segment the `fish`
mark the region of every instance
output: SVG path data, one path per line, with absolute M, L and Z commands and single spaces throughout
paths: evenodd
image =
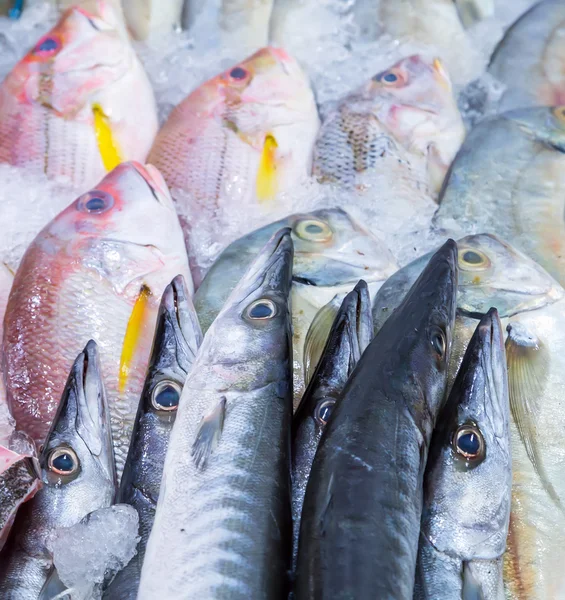
M 288 594 L 291 540 L 290 477 L 290 429 L 292 413 L 291 324 L 289 304 L 292 264 L 292 241 L 289 228 L 284 228 L 274 234 L 249 267 L 205 336 L 183 390 L 166 457 L 158 505 L 143 564 L 138 599 L 165 597 L 171 600 L 188 597 L 210 599 L 231 597 L 286 599 Z
M 109 419 L 108 402 L 102 379 L 98 350 L 92 339 L 77 357 L 72 367 L 55 417 L 39 458 L 43 485 L 33 498 L 21 506 L 8 540 L 0 554 L 0 596 L 7 600 L 28 600 L 39 596 L 52 571 L 52 558 L 48 545 L 49 535 L 57 529 L 75 524 L 91 511 L 112 505 L 116 492 L 116 477 Z
M 25 253 L 15 276 L 6 311 L 3 345 L 3 364 L 8 403 L 19 428 L 41 445 L 53 418 L 65 383 L 65 376 L 82 344 L 93 338 L 99 346 L 105 382 L 109 395 L 113 438 L 119 476 L 123 469 L 150 354 L 161 295 L 174 276 L 181 274 L 185 277 L 189 291 L 193 291 L 182 233 L 170 194 L 159 172 L 153 167 L 131 162 L 119 165 L 93 189 L 83 194 L 51 221 L 37 236 Z
M 560 0 L 545 0 L 536 3 L 517 20 L 506 32 L 494 51 L 487 71 L 500 82 L 505 88 L 498 105 L 499 112 L 540 105 L 555 106 L 565 104 L 565 7 Z
M 560 325 L 565 318 L 565 291 L 551 275 L 530 258 L 496 236 L 483 234 L 459 239 L 459 270 L 458 309 L 449 378 L 453 380 L 473 331 L 482 315 L 492 306 L 498 309 L 503 328 L 507 330 L 506 348 L 511 418 L 510 426 L 513 476 L 512 501 L 507 551 L 504 557 L 504 578 L 507 598 L 559 598 L 565 591 L 565 576 L 558 567 L 565 559 L 565 511 L 565 486 L 561 476 L 562 466 L 565 457 L 559 441 L 559 433 L 564 425 L 560 404 L 565 392 L 565 368 L 560 364 L 565 338 Z M 402 297 L 410 279 L 417 277 L 426 259 L 422 257 L 393 276 L 396 282 L 385 282 L 374 301 L 373 315 L 377 328 Z
M 439 60 L 427 60 L 418 54 L 399 61 L 389 68 L 375 75 L 371 79 L 339 101 L 335 110 L 329 113 L 322 125 L 316 143 L 314 153 L 313 173 L 322 182 L 330 182 L 357 188 L 368 187 L 374 173 L 391 172 L 396 180 L 414 178 L 414 164 L 423 163 L 425 175 L 419 185 L 428 188 L 433 196 L 439 192 L 446 173 L 465 136 L 465 128 L 454 97 L 450 77 Z
M 319 126 L 316 104 L 308 80 L 296 61 L 283 50 L 266 47 L 197 88 L 174 109 L 156 137 L 148 161 L 161 171 L 175 198 L 189 247 L 193 245 L 189 232 L 211 221 L 217 226 L 211 241 L 227 243 L 261 225 L 266 224 L 289 213 L 292 199 L 287 192 L 308 178 L 311 170 L 313 145 Z M 234 236 L 226 241 L 226 229 Z
M 24 168 L 29 172 L 44 173 L 51 179 L 65 179 L 82 191 L 91 187 L 108 172 L 122 162 L 130 160 L 145 161 L 158 128 L 156 105 L 152 89 L 146 74 L 129 41 L 122 22 L 107 0 L 97 0 L 95 12 L 79 6 L 67 9 L 53 29 L 39 39 L 35 45 L 16 65 L 0 85 L 0 161 Z
M 422 505 L 424 469 L 433 428 L 445 399 L 447 373 L 456 307 L 457 277 L 457 245 L 449 239 L 433 256 L 402 302 L 373 339 L 355 367 L 335 405 L 315 456 L 306 490 L 300 528 L 295 595 L 298 600 L 309 598 L 411 598 L 413 591 Z
M 338 309 L 321 356 L 314 366 L 312 376 L 292 421 L 292 505 L 293 527 L 293 559 L 297 553 L 300 521 L 306 486 L 318 444 L 336 403 L 348 378 L 371 340 L 373 335 L 373 328 L 370 298 L 367 283 L 361 279 L 353 290 L 345 296 Z
M 122 0 L 123 10 L 128 30 L 136 40 L 146 40 L 152 33 L 165 34 L 171 32 L 176 29 L 180 28 L 183 5 L 183 0 L 174 0 L 163 3 L 152 0 Z
M 7 446 L 14 429 L 14 421 L 9 410 L 3 378 L 0 373 L 0 446 Z M 0 263 L 0 339 L 2 339 L 3 331 L 3 321 L 10 292 L 13 281 L 14 275 L 10 268 L 4 263 Z
M 434 227 L 454 234 L 456 230 L 462 234 L 489 233 L 495 234 L 536 261 L 563 285 L 565 281 L 565 227 L 564 220 L 565 196 L 565 107 L 538 107 L 515 110 L 484 120 L 470 131 L 450 170 L 439 200 L 439 207 L 434 217 Z
M 510 414 L 504 335 L 496 309 L 490 309 L 480 321 L 470 341 L 446 404 L 439 416 L 432 438 L 424 479 L 424 501 L 414 596 L 416 600 L 472 597 L 504 600 L 503 562 L 510 517 L 512 478 L 509 420 Z
M 310 352 L 316 348 L 323 349 L 335 312 L 324 320 L 326 327 L 316 327 L 315 335 L 310 334 L 308 348 L 305 341 L 311 326 L 319 311 L 337 294 L 348 292 L 363 277 L 372 293 L 398 269 L 397 263 L 385 244 L 345 211 L 336 207 L 304 213 L 298 213 L 259 229 L 238 240 L 227 247 L 212 266 L 196 292 L 194 302 L 204 333 L 216 317 L 233 289 L 260 249 L 276 231 L 283 227 L 291 227 L 294 250 L 292 297 L 294 392 L 296 402 L 302 395 L 307 367 L 311 362 Z
M 164 291 L 161 301 L 152 352 L 132 436 L 118 495 L 117 502 L 132 505 L 139 513 L 140 535 L 141 539 L 137 547 L 137 553 L 122 571 L 118 573 L 105 593 L 104 599 L 125 600 L 129 598 L 135 600 L 147 543 L 154 519 L 165 458 L 180 399 L 182 389 L 202 340 L 199 322 L 183 277 L 178 275 Z

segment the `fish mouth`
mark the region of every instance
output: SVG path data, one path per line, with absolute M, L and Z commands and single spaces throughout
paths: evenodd
M 163 304 L 171 319 L 175 328 L 185 342 L 186 348 L 191 348 L 191 343 L 188 341 L 195 337 L 195 329 L 199 329 L 195 325 L 189 305 L 190 301 L 190 295 L 183 275 L 178 274 L 167 287 L 163 295 Z

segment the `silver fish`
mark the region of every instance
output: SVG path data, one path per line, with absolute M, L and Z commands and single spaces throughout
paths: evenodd
M 137 553 L 122 571 L 118 572 L 103 598 L 123 600 L 136 598 L 147 541 L 153 525 L 165 458 L 183 386 L 202 340 L 200 325 L 183 277 L 179 275 L 167 287 L 162 296 L 151 357 L 134 427 L 132 439 L 121 482 L 117 502 L 129 504 L 138 510 L 141 539 L 137 547 Z
M 292 242 L 289 228 L 284 228 L 275 234 L 247 270 L 206 334 L 185 385 L 167 453 L 154 525 L 147 546 L 138 597 L 143 600 L 165 597 L 169 600 L 177 598 L 247 598 L 282 599 L 287 597 L 291 526 L 290 501 L 290 423 L 292 412 L 291 330 L 289 300 L 292 264 Z
M 502 562 L 509 525 L 512 483 L 509 422 L 510 417 L 504 336 L 496 309 L 490 309 L 479 323 L 468 346 L 447 402 L 439 417 L 432 438 L 424 481 L 424 501 L 414 599 L 419 600 L 473 598 L 488 600 L 504 600 Z
M 58 409 L 40 457 L 43 487 L 32 499 L 21 507 L 7 542 L 0 555 L 0 597 L 7 600 L 27 600 L 38 597 L 49 576 L 52 566 L 52 557 L 46 545 L 50 533 L 60 527 L 69 527 L 94 510 L 112 505 L 116 492 L 116 478 L 107 399 L 102 381 L 96 344 L 91 340 L 74 363 Z

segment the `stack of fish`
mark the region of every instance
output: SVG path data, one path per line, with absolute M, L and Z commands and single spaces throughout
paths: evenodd
M 31 242 L 13 264 L 0 264 L 0 600 L 318 599 L 481 600 L 565 598 L 565 451 L 559 441 L 564 419 L 565 370 L 560 368 L 565 339 L 565 1 L 537 1 L 504 32 L 481 81 L 457 88 L 482 60 L 472 33 L 493 24 L 499 0 L 253 1 L 41 0 L 4 3 L 14 28 L 40 6 L 57 19 L 0 83 L 0 180 L 16 172 L 33 186 L 63 185 L 77 198 L 56 215 L 46 209 L 40 229 L 30 220 Z M 325 40 L 323 13 L 344 53 L 382 38 L 419 48 L 390 60 L 320 111 L 309 75 L 316 72 L 293 32 L 298 22 L 311 18 L 313 43 Z M 207 52 L 234 51 L 233 60 L 167 112 L 141 59 L 161 44 L 199 44 L 205 30 Z M 485 80 L 499 82 L 501 93 L 485 101 L 469 132 L 459 108 Z M 470 70 L 458 72 L 461 54 Z

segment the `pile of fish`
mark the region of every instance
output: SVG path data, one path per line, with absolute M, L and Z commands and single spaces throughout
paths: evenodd
M 170 0 L 0 1 L 0 42 L 8 47 L 24 30 L 35 38 L 0 84 L 0 181 L 4 190 L 38 189 L 45 197 L 27 217 L 25 202 L 3 225 L 5 240 L 0 246 L 0 600 L 320 599 L 481 600 L 565 599 L 565 448 L 560 441 L 565 419 L 565 171 L 565 0 L 528 1 L 502 27 L 502 0 Z M 167 46 L 190 56 L 217 55 L 222 70 L 191 88 L 174 108 L 150 62 Z M 321 104 L 320 48 L 337 48 L 345 56 L 392 44 L 396 50 L 342 93 Z M 479 32 L 498 32 L 495 51 L 476 46 Z M 349 81 L 339 62 L 325 80 Z M 9 203 L 7 191 L 0 195 L 0 214 Z M 190 70 L 173 63 L 181 81 Z

